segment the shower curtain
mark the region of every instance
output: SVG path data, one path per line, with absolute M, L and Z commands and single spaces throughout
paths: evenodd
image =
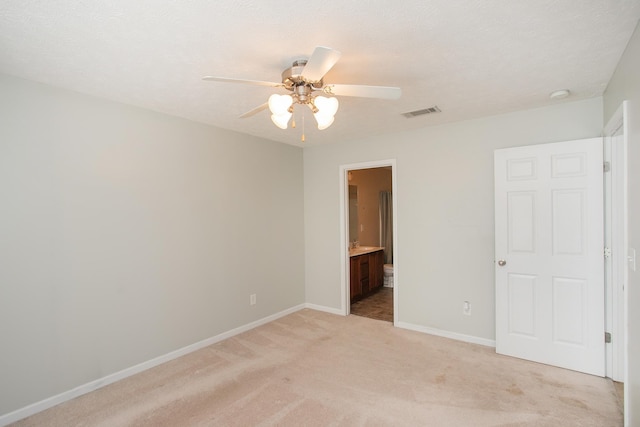
M 381 191 L 379 194 L 379 207 L 380 229 L 380 245 L 384 247 L 384 264 L 393 264 L 393 214 L 392 193 L 389 191 Z

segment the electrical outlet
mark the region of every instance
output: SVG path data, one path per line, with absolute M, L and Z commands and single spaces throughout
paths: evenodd
M 256 294 L 251 294 L 250 297 L 250 305 L 255 305 L 256 303 Z
M 464 301 L 463 306 L 463 314 L 466 315 L 470 316 L 471 314 L 471 306 L 469 301 Z

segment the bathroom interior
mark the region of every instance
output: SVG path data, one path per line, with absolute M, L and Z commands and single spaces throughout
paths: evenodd
M 348 206 L 349 226 L 349 254 L 351 314 L 385 321 L 393 322 L 393 289 L 394 285 L 393 254 L 393 214 L 392 191 L 392 170 L 390 166 L 365 169 L 352 170 L 348 172 L 348 186 L 349 202 Z

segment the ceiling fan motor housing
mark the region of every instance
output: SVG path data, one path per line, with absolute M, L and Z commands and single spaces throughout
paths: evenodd
M 287 69 L 282 72 L 282 82 L 286 89 L 293 91 L 295 87 L 303 85 L 303 87 L 307 85 L 313 88 L 318 89 L 322 88 L 323 84 L 322 79 L 318 81 L 309 81 L 305 79 L 302 75 L 304 68 L 307 63 L 307 60 L 298 60 L 293 62 L 292 67 Z

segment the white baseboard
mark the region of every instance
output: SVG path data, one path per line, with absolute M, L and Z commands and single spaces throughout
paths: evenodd
M 285 310 L 231 330 L 152 359 L 71 389 L 67 391 L 0 416 L 0 427 L 2 427 L 47 409 L 128 377 L 203 348 L 252 329 L 273 321 L 277 319 L 305 308 L 307 304 L 301 304 Z
M 494 340 L 487 339 L 453 332 L 413 324 L 404 322 L 397 322 L 394 326 L 401 328 L 425 333 L 433 335 L 470 343 L 491 347 L 495 348 L 496 344 Z
M 338 315 L 344 316 L 345 314 L 343 310 L 330 307 L 324 306 L 308 303 L 307 303 L 303 305 L 306 308 Z

